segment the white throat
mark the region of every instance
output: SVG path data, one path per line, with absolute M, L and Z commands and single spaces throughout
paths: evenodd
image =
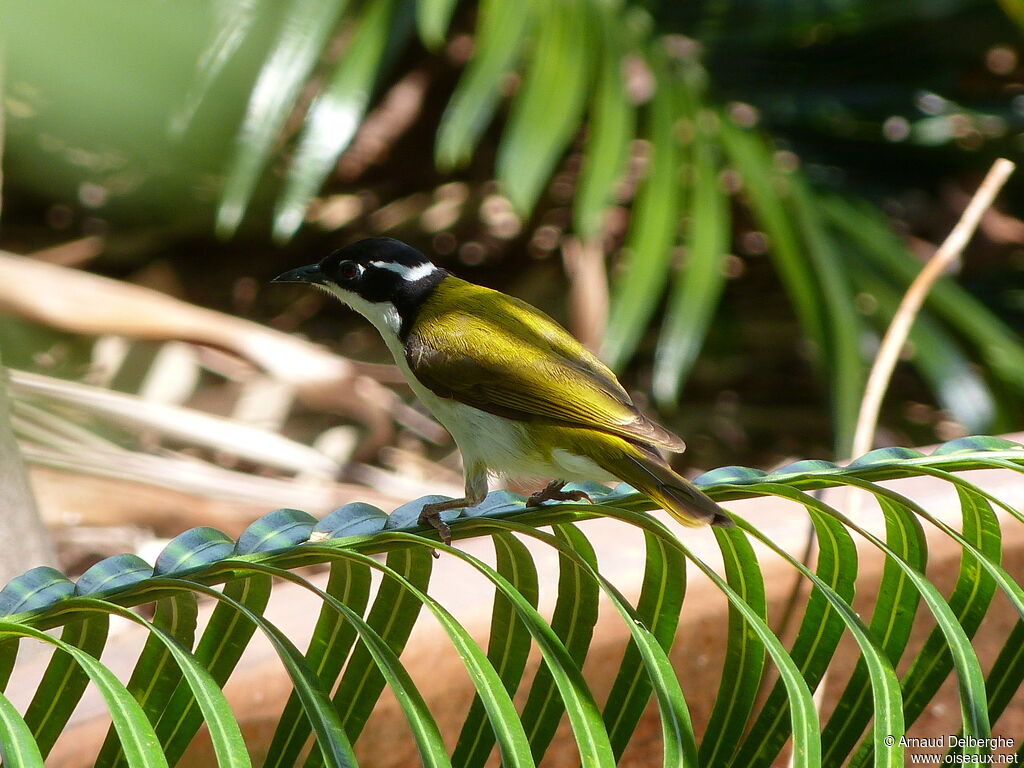
M 397 308 L 390 302 L 370 302 L 353 292 L 345 290 L 335 285 L 317 285 L 323 290 L 329 293 L 343 303 L 358 312 L 370 321 L 378 331 L 397 360 L 401 356 L 404 360 L 404 353 L 403 346 L 399 338 L 402 321 Z

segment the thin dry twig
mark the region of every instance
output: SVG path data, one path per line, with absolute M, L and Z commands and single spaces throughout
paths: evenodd
M 609 301 L 607 276 L 603 251 L 599 239 L 594 239 L 585 243 L 576 238 L 567 238 L 562 247 L 563 262 L 569 281 L 570 330 L 587 349 L 596 350 L 604 334 L 607 321 Z
M 97 236 L 87 236 L 82 238 L 62 243 L 55 246 L 32 252 L 30 257 L 36 260 L 67 267 L 81 267 L 97 258 L 102 252 L 105 246 L 104 238 Z
M 995 197 L 1016 167 L 1011 161 L 1000 158 L 993 165 L 950 234 L 917 276 L 906 292 L 883 339 L 870 372 L 862 400 L 850 455 L 856 457 L 871 449 L 881 404 L 888 387 L 894 368 L 915 319 L 931 287 L 968 243 L 985 211 L 992 205 Z

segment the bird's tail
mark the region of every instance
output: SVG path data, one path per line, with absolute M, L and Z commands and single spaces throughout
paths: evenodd
M 686 526 L 697 527 L 708 524 L 723 527 L 729 527 L 735 524 L 722 508 L 690 482 L 673 471 L 661 455 L 630 443 L 631 450 L 625 452 L 626 461 L 607 469 L 657 503 L 677 521 Z

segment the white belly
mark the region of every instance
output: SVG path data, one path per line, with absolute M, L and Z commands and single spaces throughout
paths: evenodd
M 432 413 L 452 435 L 462 454 L 465 467 L 477 462 L 485 464 L 492 472 L 516 479 L 556 479 L 574 481 L 594 480 L 599 481 L 612 480 L 612 476 L 588 458 L 576 455 L 562 448 L 537 445 L 527 424 L 485 412 L 452 400 L 442 399 L 420 386 L 415 387 L 417 394 Z

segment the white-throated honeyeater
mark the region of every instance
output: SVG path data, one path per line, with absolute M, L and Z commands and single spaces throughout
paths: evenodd
M 487 496 L 489 471 L 515 478 L 554 480 L 527 501 L 531 506 L 547 500 L 582 500 L 584 492 L 561 490 L 567 481 L 621 479 L 652 499 L 684 525 L 732 525 L 731 519 L 716 503 L 671 469 L 658 450 L 683 451 L 684 441 L 640 413 L 612 372 L 550 317 L 518 299 L 457 278 L 408 245 L 390 238 L 371 238 L 343 247 L 319 262 L 278 275 L 274 282 L 305 282 L 321 288 L 366 317 L 380 333 L 412 389 L 436 419 L 449 431 L 463 454 L 466 497 L 425 505 L 419 521 L 435 526 L 447 544 L 451 531 L 440 518 L 441 511 L 476 506 Z

